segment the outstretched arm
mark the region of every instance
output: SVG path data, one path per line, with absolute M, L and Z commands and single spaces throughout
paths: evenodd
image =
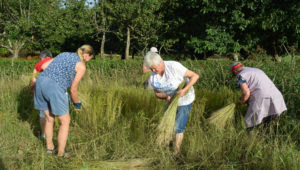
M 71 96 L 73 103 L 80 103 L 79 99 L 78 98 L 78 90 L 77 92 L 78 86 L 80 81 L 84 75 L 86 70 L 86 67 L 84 63 L 82 62 L 78 62 L 76 65 L 75 69 L 76 73 L 76 74 L 72 83 L 70 90 Z
M 171 101 L 171 97 L 166 95 L 165 93 L 156 91 L 155 89 L 154 92 L 157 98 L 167 100 L 169 103 Z
M 32 76 L 32 80 L 31 85 L 34 86 L 36 82 L 36 77 L 37 73 L 38 73 L 36 69 L 34 69 L 33 72 Z
M 241 88 L 242 95 L 239 100 L 238 102 L 241 104 L 245 104 L 248 100 L 250 96 L 250 90 L 247 84 L 245 83 L 244 83 L 240 85 L 240 90 Z
M 142 73 L 146 73 L 152 71 L 149 69 L 143 64 L 142 67 Z
M 34 92 L 34 88 L 36 83 L 36 79 L 37 73 L 38 73 L 36 69 L 35 68 L 32 75 L 32 79 L 30 85 L 30 89 L 32 96 Z

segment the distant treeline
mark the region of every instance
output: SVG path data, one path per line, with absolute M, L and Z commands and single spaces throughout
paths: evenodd
M 49 49 L 56 55 L 62 51 L 74 51 L 81 45 L 85 43 L 90 44 L 95 48 L 97 53 L 102 57 L 106 54 L 121 54 L 125 59 L 139 55 L 143 55 L 152 46 L 157 47 L 161 53 L 181 55 L 185 58 L 202 58 L 239 55 L 243 57 L 254 57 L 267 55 L 277 57 L 283 54 L 288 54 L 292 56 L 299 50 L 300 30 L 300 0 L 294 0 L 200 0 L 94 0 L 94 2 L 83 0 L 0 0 L 0 48 L 0 55 L 12 56 L 16 59 L 22 49 L 32 52 Z

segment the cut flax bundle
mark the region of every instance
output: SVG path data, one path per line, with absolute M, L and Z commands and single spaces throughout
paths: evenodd
M 215 125 L 217 128 L 222 129 L 225 127 L 228 122 L 228 121 L 232 119 L 234 114 L 236 104 L 234 103 L 232 103 L 212 113 L 212 114 L 208 119 L 209 123 Z
M 144 158 L 146 159 L 137 159 L 123 160 L 105 161 L 96 161 L 82 162 L 84 170 L 85 169 L 107 169 L 111 170 L 116 169 L 152 169 L 151 167 L 154 160 L 149 158 L 150 159 Z M 81 163 L 76 163 L 72 165 L 76 168 L 77 170 Z M 73 168 L 72 166 L 71 169 Z
M 157 128 L 158 135 L 156 139 L 156 143 L 161 146 L 165 146 L 169 144 L 169 143 L 172 139 L 172 136 L 174 132 L 175 121 L 177 108 L 178 106 L 178 100 L 180 96 L 177 94 L 176 94 L 164 113 L 163 118 L 162 118 L 160 123 Z M 184 87 L 185 83 L 186 82 L 182 82 L 179 86 L 177 90 L 180 90 Z

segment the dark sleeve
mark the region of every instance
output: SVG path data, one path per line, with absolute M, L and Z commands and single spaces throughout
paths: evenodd
M 237 78 L 237 85 L 239 88 L 241 84 L 246 83 L 246 80 L 243 79 L 242 76 L 239 75 Z

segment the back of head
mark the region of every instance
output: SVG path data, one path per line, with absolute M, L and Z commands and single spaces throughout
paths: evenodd
M 163 61 L 161 57 L 158 53 L 150 51 L 148 52 L 147 53 L 144 59 L 144 65 L 148 68 L 150 68 L 151 65 L 159 65 L 161 61 Z
M 39 57 L 42 58 L 51 57 L 52 59 L 52 53 L 48 50 L 43 50 L 42 52 L 41 50 Z
M 241 62 L 235 62 L 230 66 L 230 70 L 233 74 L 234 71 L 239 69 L 243 66 Z
M 153 52 L 157 53 L 158 51 L 156 47 L 152 47 L 151 46 L 150 51 Z
M 86 45 L 82 45 L 81 47 L 77 49 L 77 53 L 78 55 L 81 60 L 82 62 L 83 60 L 83 54 L 88 54 L 93 56 L 94 55 L 94 51 L 92 46 L 85 44 Z

